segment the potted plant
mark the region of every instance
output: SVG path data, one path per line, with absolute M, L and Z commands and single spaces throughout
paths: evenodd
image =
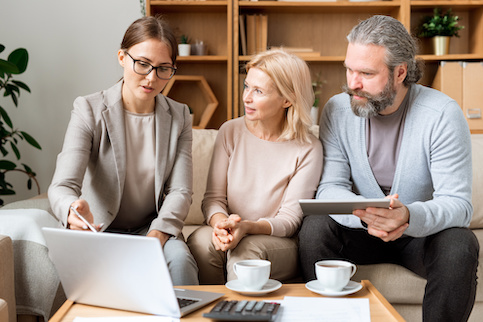
M 180 44 L 178 44 L 178 48 L 179 56 L 189 56 L 191 51 L 191 49 L 190 40 L 188 36 L 183 34 L 180 38 Z
M 35 177 L 36 175 L 28 165 L 22 163 L 22 167 L 17 167 L 17 164 L 5 158 L 11 150 L 18 161 L 21 157 L 18 146 L 19 140 L 24 140 L 29 144 L 37 149 L 41 149 L 40 145 L 32 136 L 25 132 L 14 128 L 13 124 L 6 110 L 0 106 L 0 150 L 4 158 L 0 160 L 0 195 L 11 195 L 15 194 L 12 184 L 6 181 L 6 173 L 13 171 L 25 173 L 28 177 L 27 186 L 29 190 L 32 188 L 32 182 L 35 182 L 39 194 L 40 192 L 39 185 Z M 18 107 L 18 98 L 20 95 L 20 90 L 30 91 L 29 87 L 24 83 L 13 79 L 13 75 L 21 74 L 26 70 L 28 62 L 28 52 L 23 47 L 15 50 L 8 56 L 7 60 L 0 59 L 0 94 L 3 90 L 3 97 L 11 97 L 15 106 Z M 1 54 L 6 48 L 0 44 L 0 52 Z M 0 198 L 0 205 L 3 205 L 3 200 Z
M 311 116 L 313 124 L 318 124 L 319 110 L 319 106 L 321 90 L 322 86 L 324 82 L 320 80 L 320 76 L 321 76 L 320 72 L 318 73 L 317 73 L 315 78 L 312 82 L 312 86 L 314 93 L 315 99 L 313 105 L 311 109 Z
M 458 31 L 465 27 L 458 25 L 459 20 L 458 16 L 453 15 L 451 8 L 444 12 L 439 8 L 434 8 L 432 16 L 427 16 L 424 18 L 419 31 L 419 37 L 432 38 L 434 51 L 436 55 L 443 55 L 448 53 L 449 49 L 449 43 L 452 36 L 459 37 Z

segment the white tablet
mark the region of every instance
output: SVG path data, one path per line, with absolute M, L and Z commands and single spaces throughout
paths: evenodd
M 353 211 L 359 209 L 365 209 L 369 207 L 388 208 L 390 203 L 391 199 L 368 199 L 346 200 L 341 200 L 327 199 L 323 200 L 315 199 L 303 199 L 299 200 L 300 205 L 302 209 L 304 216 L 309 215 L 319 214 L 324 215 L 331 215 L 352 214 Z

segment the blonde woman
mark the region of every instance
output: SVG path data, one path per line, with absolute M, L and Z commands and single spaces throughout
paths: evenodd
M 271 278 L 284 281 L 293 278 L 298 274 L 296 233 L 302 223 L 302 212 L 297 200 L 304 198 L 313 198 L 320 179 L 322 168 L 322 149 L 320 141 L 310 133 L 311 120 L 309 112 L 314 100 L 310 74 L 307 64 L 296 56 L 281 50 L 272 50 L 257 55 L 246 65 L 247 75 L 244 85 L 243 99 L 245 110 L 245 116 L 227 122 L 221 126 L 216 141 L 202 208 L 207 224 L 193 233 L 188 240 L 188 245 L 198 264 L 201 284 L 221 284 L 236 278 L 233 271 L 233 263 L 246 259 L 266 259 L 272 262 Z

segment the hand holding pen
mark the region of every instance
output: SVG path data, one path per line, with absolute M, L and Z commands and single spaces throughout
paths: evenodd
M 84 200 L 78 200 L 70 206 L 70 212 L 68 218 L 69 228 L 75 230 L 90 230 L 94 232 L 98 232 L 102 228 L 103 224 L 99 225 L 96 227 L 92 224 L 93 220 L 93 216 L 89 209 L 88 203 Z M 84 215 L 80 214 L 81 211 Z

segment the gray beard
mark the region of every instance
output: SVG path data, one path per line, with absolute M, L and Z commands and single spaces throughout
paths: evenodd
M 374 95 L 368 93 L 363 91 L 357 91 L 349 89 L 347 85 L 344 85 L 343 88 L 344 92 L 350 95 L 351 108 L 354 114 L 359 117 L 368 118 L 379 115 L 381 111 L 392 105 L 393 105 L 396 94 L 396 91 L 389 80 L 384 89 L 381 93 Z M 366 98 L 367 102 L 364 103 L 355 101 L 352 96 L 355 95 Z

